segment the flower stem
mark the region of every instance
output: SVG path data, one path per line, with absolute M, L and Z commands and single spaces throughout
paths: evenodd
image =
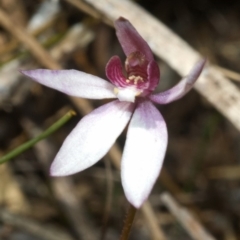
M 4 163 L 8 161 L 17 156 L 25 151 L 30 148 L 38 142 L 45 138 L 46 138 L 57 130 L 61 127 L 73 117 L 73 116 L 77 114 L 72 110 L 69 111 L 69 112 L 65 114 L 65 115 L 52 125 L 46 130 L 36 137 L 25 143 L 12 150 L 12 151 L 0 158 L 0 164 Z
M 121 236 L 120 235 L 120 240 L 127 240 L 129 236 L 131 229 L 134 219 L 137 209 L 131 205 L 130 206 L 128 210 L 126 218 L 124 224 Z

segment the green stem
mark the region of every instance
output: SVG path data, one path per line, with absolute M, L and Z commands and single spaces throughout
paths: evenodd
M 130 235 L 131 228 L 133 224 L 134 219 L 137 209 L 131 205 L 130 206 L 128 210 L 126 218 L 124 224 L 121 236 L 120 235 L 120 240 L 127 240 L 129 237 L 129 233 Z
M 70 120 L 76 113 L 72 110 L 71 110 L 46 130 L 40 134 L 40 135 L 21 145 L 13 150 L 2 157 L 0 159 L 0 164 L 4 163 L 8 161 L 17 156 L 25 151 L 30 148 L 38 142 L 45 138 L 46 138 L 57 130 Z

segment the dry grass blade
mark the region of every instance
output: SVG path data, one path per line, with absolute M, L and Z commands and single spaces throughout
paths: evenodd
M 222 72 L 223 75 L 229 78 L 238 82 L 240 82 L 240 74 L 234 71 L 218 66 L 216 66 L 217 69 L 221 72 Z
M 28 34 L 26 30 L 21 27 L 16 25 L 11 19 L 4 11 L 0 9 L 0 25 L 1 25 L 7 30 L 20 41 L 25 44 L 27 48 L 31 50 L 31 52 L 38 60 L 43 66 L 53 69 L 59 69 L 60 65 L 56 63 L 43 47 L 30 35 Z
M 1 165 L 0 168 L 0 174 L 1 178 L 0 185 L 0 205 L 8 207 L 8 209 L 12 211 L 12 212 L 23 213 L 29 213 L 30 211 L 30 206 L 28 202 L 23 193 L 22 193 L 17 181 L 11 171 L 8 165 Z
M 236 165 L 237 166 L 231 166 L 213 167 L 207 170 L 207 176 L 211 179 L 216 179 L 233 180 L 239 180 L 240 178 L 240 166 Z
M 11 213 L 5 210 L 1 209 L 0 210 L 0 220 L 4 223 L 9 225 L 23 230 L 41 239 L 46 240 L 57 240 L 61 239 L 68 240 L 72 240 L 73 238 L 68 234 L 58 229 L 58 230 L 43 226 L 36 222 L 31 219 L 17 215 Z
M 147 200 L 142 207 L 142 211 L 144 215 L 146 220 L 147 220 L 146 223 L 149 227 L 150 230 L 151 228 L 151 232 L 152 238 L 154 240 L 167 240 L 166 236 L 164 234 L 161 230 L 159 230 L 158 220 L 157 219 L 149 202 Z
M 189 234 L 194 240 L 213 240 L 216 239 L 212 237 L 203 227 L 192 215 L 188 210 L 180 206 L 174 199 L 171 195 L 167 193 L 163 193 L 160 197 L 161 200 L 164 204 L 174 216 L 178 219 L 181 224 Z

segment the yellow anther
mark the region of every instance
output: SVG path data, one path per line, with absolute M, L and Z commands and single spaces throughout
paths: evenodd
M 143 82 L 143 78 L 139 76 L 132 75 L 125 81 L 128 83 L 131 81 L 133 81 L 134 85 L 136 85 L 139 81 L 142 82 Z
M 137 92 L 135 96 L 137 96 L 141 95 L 142 92 L 140 91 L 138 92 Z
M 114 91 L 115 92 L 113 93 L 117 95 L 119 93 L 119 89 L 118 88 L 114 88 L 113 92 Z

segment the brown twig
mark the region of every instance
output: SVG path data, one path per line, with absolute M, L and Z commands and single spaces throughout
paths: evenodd
M 30 35 L 22 27 L 18 26 L 17 25 L 16 23 L 12 22 L 12 20 L 1 8 L 0 10 L 0 25 L 1 25 L 14 36 L 26 46 L 36 58 L 40 63 L 42 65 L 49 68 L 54 69 L 59 69 L 62 67 L 54 61 L 54 60 L 40 44 Z
M 85 2 L 81 0 L 64 0 L 69 3 L 81 11 L 82 11 L 90 15 L 91 16 L 95 17 L 94 18 L 103 20 L 106 24 L 111 25 L 113 25 L 112 21 L 108 21 L 110 20 L 108 19 L 98 11 L 93 8 L 90 6 Z

